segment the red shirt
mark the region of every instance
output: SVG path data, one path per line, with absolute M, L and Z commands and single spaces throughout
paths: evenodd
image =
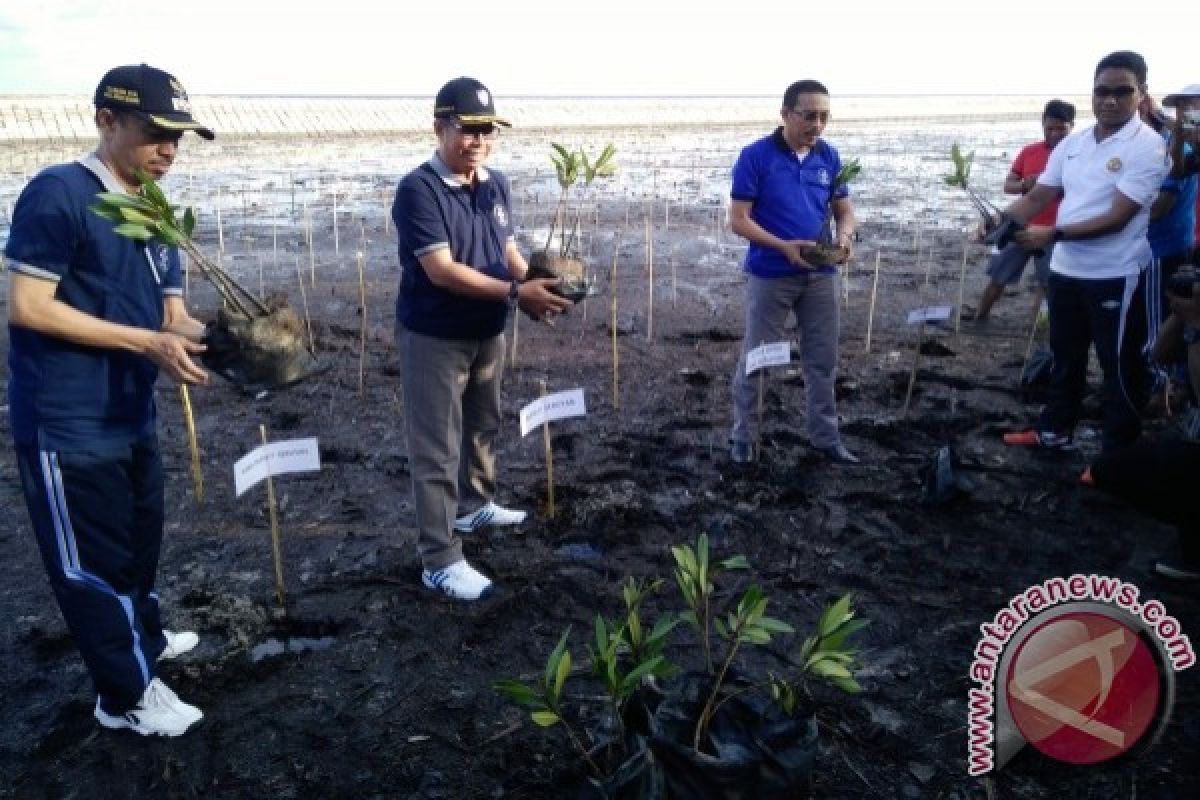
M 1051 150 L 1044 140 L 1026 146 L 1021 150 L 1013 163 L 1011 171 L 1022 179 L 1032 176 L 1037 176 L 1045 169 Z M 1057 198 L 1047 205 L 1039 213 L 1029 220 L 1029 224 L 1054 226 L 1061 198 Z

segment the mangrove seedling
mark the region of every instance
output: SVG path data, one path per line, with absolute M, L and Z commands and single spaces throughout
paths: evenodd
M 849 159 L 843 163 L 830 185 L 830 198 L 816 244 L 805 249 L 803 254 L 806 261 L 815 266 L 827 266 L 845 262 L 849 255 L 849 248 L 833 245 L 833 203 L 839 188 L 846 185 L 858 178 L 863 170 L 859 159 Z
M 983 219 L 986 230 L 990 230 L 998 223 L 1001 213 L 997 207 L 978 194 L 970 183 L 970 174 L 974 157 L 974 151 L 964 155 L 958 144 L 954 143 L 951 149 L 951 158 L 954 169 L 953 173 L 944 177 L 945 185 L 964 189 L 972 204 Z

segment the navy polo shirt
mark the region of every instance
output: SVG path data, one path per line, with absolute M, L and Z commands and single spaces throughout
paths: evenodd
M 17 200 L 5 253 L 13 272 L 56 283 L 55 298 L 85 313 L 115 323 L 152 330 L 160 330 L 164 321 L 163 295 L 182 294 L 179 252 L 158 243 L 143 245 L 113 232 L 114 223 L 88 210 L 99 191 L 125 191 L 108 169 L 93 155 L 76 162 L 46 168 L 27 185 Z M 47 450 L 100 449 L 123 445 L 153 431 L 155 416 L 153 389 L 158 369 L 148 358 L 125 350 L 87 347 L 10 323 L 9 376 L 8 394 L 13 435 L 18 444 L 36 445 Z
M 841 167 L 840 157 L 836 149 L 821 139 L 805 154 L 799 155 L 786 143 L 780 126 L 772 135 L 764 137 L 743 148 L 733 168 L 731 196 L 734 200 L 752 203 L 750 217 L 767 231 L 784 240 L 820 240 L 826 212 L 832 199 L 831 186 Z M 795 275 L 797 270 L 782 253 L 774 249 L 750 243 L 744 263 L 744 270 L 758 277 L 771 278 Z M 849 196 L 848 186 L 840 186 L 836 198 Z M 815 271 L 830 273 L 836 272 L 836 267 L 828 266 Z
M 512 279 L 505 256 L 506 243 L 513 238 L 507 179 L 495 170 L 478 169 L 476 186 L 463 184 L 435 154 L 433 158 L 403 178 L 398 188 L 392 211 L 399 239 L 398 249 L 402 272 L 396 307 L 397 321 L 410 331 L 439 338 L 480 340 L 496 336 L 504 330 L 509 304 L 464 296 L 433 285 L 418 258 L 441 248 L 450 248 L 452 259 L 505 282 Z

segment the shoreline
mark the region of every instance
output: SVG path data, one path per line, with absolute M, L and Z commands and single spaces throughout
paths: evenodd
M 270 138 L 297 134 L 348 137 L 425 132 L 430 125 L 429 99 L 424 97 L 245 96 L 218 95 L 194 97 L 195 114 L 227 139 Z M 721 128 L 773 124 L 777 118 L 776 99 L 760 96 L 517 97 L 499 98 L 502 111 L 521 131 L 643 129 L 671 129 L 699 125 Z M 897 123 L 931 120 L 958 122 L 1001 122 L 1038 116 L 1049 95 L 849 95 L 833 98 L 838 123 L 868 122 Z M 95 138 L 90 97 L 78 95 L 0 95 L 0 142 L 19 143 L 89 141 Z M 1065 96 L 1081 109 L 1089 108 L 1085 97 Z

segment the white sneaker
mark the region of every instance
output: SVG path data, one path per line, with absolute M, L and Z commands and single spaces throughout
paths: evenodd
M 156 678 L 149 684 L 137 706 L 120 715 L 110 715 L 102 709 L 98 697 L 94 716 L 101 726 L 112 729 L 130 729 L 142 735 L 180 736 L 203 717 L 203 713 L 197 708 L 182 701 L 160 679 Z
M 466 600 L 475 600 L 483 598 L 493 591 L 492 581 L 469 565 L 465 559 L 436 571 L 422 570 L 422 582 L 427 588 L 439 590 L 452 598 Z
M 455 531 L 461 533 L 470 533 L 488 525 L 501 526 L 519 525 L 526 519 L 526 512 L 504 508 L 492 502 L 490 502 L 472 513 L 456 519 L 454 527 Z
M 163 634 L 166 640 L 166 646 L 157 659 L 161 661 L 173 659 L 192 650 L 197 646 L 199 639 L 198 635 L 190 631 L 175 632 L 163 629 Z

